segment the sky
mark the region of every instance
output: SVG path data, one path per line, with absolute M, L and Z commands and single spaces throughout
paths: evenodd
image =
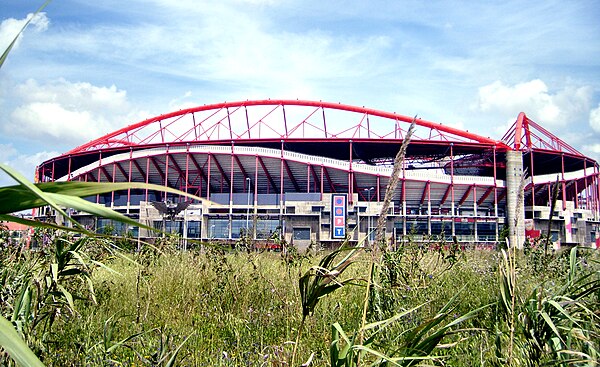
M 0 160 L 32 178 L 36 165 L 102 135 L 153 116 L 197 105 L 252 99 L 299 99 L 338 102 L 419 117 L 499 140 L 521 112 L 586 155 L 600 161 L 600 1 L 452 1 L 222 0 L 218 1 L 164 0 L 54 0 L 31 21 L 0 70 Z M 44 0 L 2 0 L 0 7 L 0 51 L 4 50 Z M 14 183 L 8 176 L 0 173 L 0 185 Z

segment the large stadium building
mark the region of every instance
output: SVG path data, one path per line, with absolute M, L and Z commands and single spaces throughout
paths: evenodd
M 206 105 L 165 114 L 125 127 L 42 163 L 35 174 L 39 181 L 145 182 L 171 187 L 199 196 L 204 200 L 179 206 L 181 212 L 169 214 L 159 208 L 174 207 L 186 198 L 149 190 L 132 189 L 89 198 L 151 226 L 180 234 L 183 238 L 232 242 L 246 235 L 259 243 L 281 233 L 288 242 L 302 248 L 314 243 L 326 246 L 348 239 L 355 242 L 371 237 L 380 213 L 396 156 L 413 118 L 390 112 L 335 103 L 294 100 L 257 100 Z M 597 245 L 600 234 L 600 171 L 598 162 L 584 155 L 521 113 L 506 134 L 498 140 L 418 118 L 399 173 L 399 179 L 387 216 L 386 238 L 393 242 L 456 238 L 459 242 L 492 245 L 507 233 L 511 244 L 522 245 L 527 237 L 535 238 L 548 233 L 557 244 Z M 107 225 L 106 220 L 75 212 L 78 219 L 99 229 Z M 156 234 L 131 228 L 138 237 L 151 237 Z M 52 216 L 48 208 L 39 215 Z

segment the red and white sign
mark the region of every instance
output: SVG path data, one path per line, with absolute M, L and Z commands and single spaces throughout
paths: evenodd
M 331 234 L 333 239 L 341 239 L 345 238 L 346 232 L 346 224 L 347 202 L 347 196 L 344 194 L 333 194 L 332 197 L 332 230 Z

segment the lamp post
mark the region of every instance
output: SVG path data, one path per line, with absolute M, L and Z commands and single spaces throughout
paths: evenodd
M 366 191 L 368 196 L 367 216 L 367 235 L 370 242 L 371 239 L 371 231 L 370 233 L 371 225 L 370 207 L 371 195 L 371 191 L 374 190 L 374 187 L 371 187 L 367 189 L 364 189 L 365 193 Z
M 246 178 L 247 190 L 247 208 L 246 227 L 246 237 L 248 237 L 249 230 L 249 226 L 250 206 L 250 178 L 248 177 Z

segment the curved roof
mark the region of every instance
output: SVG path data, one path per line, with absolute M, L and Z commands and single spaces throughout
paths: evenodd
M 125 127 L 75 148 L 66 154 L 74 154 L 95 150 L 139 146 L 153 144 L 179 143 L 193 141 L 229 141 L 233 140 L 237 142 L 282 139 L 312 140 L 317 139 L 402 139 L 414 118 L 398 114 L 368 108 L 328 102 L 299 100 L 268 100 L 228 102 L 200 106 L 157 116 Z M 426 120 L 416 118 L 417 129 L 412 141 L 447 142 L 483 144 L 505 149 L 510 149 L 504 142 Z
M 368 108 L 321 101 L 291 100 L 272 100 L 268 99 L 210 104 L 163 114 L 125 127 L 84 144 L 41 164 L 37 172 L 38 177 L 59 178 L 95 162 L 100 162 L 114 155 L 156 148 L 174 148 L 201 144 L 219 146 L 277 149 L 339 160 L 351 160 L 369 165 L 378 165 L 392 161 L 400 143 L 414 118 L 416 127 L 406 154 L 407 159 L 425 161 L 453 159 L 455 168 L 475 169 L 482 175 L 491 176 L 494 165 L 498 170 L 498 178 L 503 178 L 504 153 L 509 150 L 520 150 L 524 152 L 524 166 L 537 175 L 576 171 L 598 165 L 593 159 L 588 158 L 531 120 L 521 113 L 514 124 L 500 141 L 427 120 Z

